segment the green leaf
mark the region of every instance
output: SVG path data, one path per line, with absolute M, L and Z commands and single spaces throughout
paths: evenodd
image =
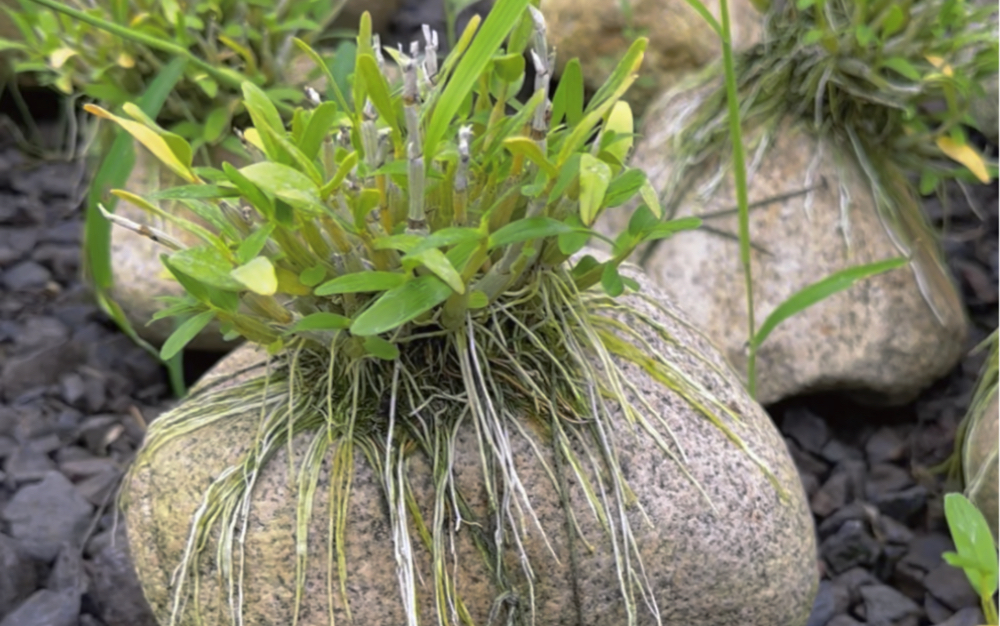
M 584 247 L 589 242 L 591 235 L 589 231 L 584 227 L 578 216 L 572 215 L 565 220 L 567 224 L 577 230 L 567 233 L 560 234 L 557 241 L 560 252 L 566 255 L 573 255 Z
M 241 242 L 236 252 L 236 258 L 238 263 L 245 264 L 258 255 L 264 247 L 274 229 L 274 224 L 268 223 L 263 225 L 256 230 L 249 236 Z
M 899 257 L 891 259 L 848 268 L 835 273 L 798 291 L 775 308 L 757 331 L 751 342 L 756 346 L 760 346 L 780 323 L 832 295 L 849 288 L 860 280 L 904 266 L 907 262 L 906 258 Z
M 505 82 L 512 83 L 523 77 L 525 68 L 525 59 L 522 53 L 513 53 L 495 57 L 494 56 L 493 63 L 494 70 L 499 78 Z
M 823 37 L 823 31 L 813 28 L 806 32 L 802 39 L 803 44 L 807 45 L 811 45 L 816 43 L 820 41 Z
M 686 217 L 667 221 L 667 222 L 658 222 L 642 236 L 642 242 L 647 242 L 666 238 L 685 230 L 690 230 L 699 228 L 702 223 L 702 219 L 695 217 Z
M 240 195 L 239 190 L 232 187 L 206 184 L 199 184 L 197 185 L 183 185 L 169 188 L 149 194 L 145 197 L 150 201 L 168 200 L 213 199 L 236 197 Z
M 452 120 L 467 95 L 473 88 L 495 52 L 525 11 L 529 0 L 499 0 L 491 9 L 488 16 L 449 80 L 432 113 L 424 143 L 425 166 L 430 169 L 436 155 L 437 145 L 445 135 Z
M 634 40 L 607 80 L 598 90 L 590 100 L 585 110 L 587 115 L 581 120 L 581 127 L 576 130 L 587 130 L 595 124 L 597 120 L 603 117 L 606 110 L 610 108 L 634 79 L 648 44 L 648 39 L 641 37 Z M 593 125 L 588 121 L 594 113 L 599 110 L 603 111 L 594 120 Z M 702 14 L 710 17 L 709 23 L 713 24 L 714 20 L 708 12 Z M 697 0 L 688 0 L 689 4 L 695 3 L 700 4 Z
M 239 170 L 242 175 L 268 194 L 285 201 L 290 205 L 295 208 L 312 212 L 322 211 L 322 205 L 319 198 L 317 187 L 310 178 L 296 169 L 287 165 L 271 162 L 259 162 L 244 167 Z
M 552 218 L 540 216 L 518 220 L 510 223 L 500 228 L 489 237 L 488 249 L 493 249 L 499 246 L 504 246 L 533 239 L 550 237 L 570 232 L 575 232 L 573 228 L 562 222 Z
M 962 494 L 950 493 L 944 497 L 945 516 L 956 547 L 958 557 L 973 589 L 986 592 L 991 599 L 998 587 L 998 566 L 996 548 L 990 529 L 982 513 Z
M 404 267 L 409 269 L 421 264 L 438 277 L 457 293 L 465 293 L 465 284 L 461 276 L 442 251 L 436 248 L 430 248 L 415 254 L 411 253 L 405 256 L 401 261 Z
M 368 96 L 378 113 L 389 127 L 395 140 L 400 137 L 400 132 L 395 109 L 384 77 L 378 67 L 375 58 L 368 54 L 360 54 L 356 60 L 357 66 L 365 81 Z
M 520 136 L 505 139 L 502 143 L 512 154 L 518 155 L 522 155 L 540 167 L 545 174 L 550 178 L 554 178 L 558 176 L 559 172 L 553 163 L 547 159 L 536 142 L 529 138 Z
M 212 311 L 205 311 L 187 320 L 174 331 L 167 339 L 161 349 L 160 354 L 160 358 L 164 360 L 170 359 L 176 355 L 210 323 L 216 314 Z
M 940 180 L 938 176 L 931 171 L 925 171 L 921 173 L 919 184 L 919 193 L 924 196 L 930 195 L 938 186 Z
M 865 47 L 869 46 L 876 38 L 874 31 L 866 24 L 859 24 L 855 30 L 855 36 L 860 46 Z
M 343 94 L 342 83 L 338 82 L 338 78 L 318 53 L 304 41 L 299 38 L 293 38 L 293 41 L 298 48 L 307 54 L 316 66 L 322 69 L 326 76 L 328 88 L 334 93 L 337 101 L 343 111 L 350 112 L 350 107 Z M 349 44 L 352 51 L 356 48 L 348 42 L 344 42 L 338 47 L 335 59 L 343 59 L 347 56 L 340 52 Z M 350 67 L 354 67 L 353 58 L 346 61 Z
M 638 168 L 627 168 L 609 184 L 605 196 L 605 205 L 608 209 L 620 206 L 629 200 L 644 186 L 647 181 L 646 175 L 644 171 Z
M 313 287 L 322 282 L 326 275 L 326 269 L 321 265 L 318 265 L 300 272 L 299 279 L 302 284 L 308 287 Z
M 634 237 L 640 237 L 647 232 L 651 231 L 660 221 L 646 205 L 640 205 L 633 213 L 629 221 L 627 232 Z
M 452 289 L 434 275 L 425 275 L 409 281 L 385 293 L 353 321 L 350 333 L 359 336 L 375 335 L 393 330 L 414 319 L 443 302 L 453 293 Z
M 484 291 L 474 290 L 468 295 L 467 305 L 469 309 L 481 309 L 486 307 L 489 303 L 489 297 Z
M 608 262 L 604 264 L 601 279 L 601 284 L 603 289 L 609 296 L 616 297 L 620 295 L 624 292 L 625 285 L 614 263 Z
M 351 322 L 350 318 L 338 314 L 327 312 L 317 312 L 304 317 L 291 327 L 288 332 L 293 332 L 317 330 L 344 330 L 350 327 Z
M 581 155 L 579 172 L 580 180 L 580 219 L 584 225 L 589 226 L 595 221 L 602 209 L 605 196 L 611 180 L 612 174 L 610 166 L 589 154 L 585 153 Z
M 353 212 L 354 222 L 357 228 L 360 230 L 365 228 L 365 223 L 369 213 L 378 206 L 381 198 L 380 192 L 376 189 L 364 188 L 354 200 Z
M 258 87 L 247 80 L 242 86 L 242 91 L 244 98 L 244 105 L 249 113 L 264 145 L 266 154 L 271 160 L 281 163 L 289 163 L 289 157 L 272 135 L 263 129 L 268 128 L 279 133 L 283 133 L 285 128 L 278 110 L 268 96 Z
M 891 4 L 881 26 L 883 40 L 887 39 L 901 30 L 906 20 L 906 18 L 901 7 L 896 4 Z
M 395 272 L 377 271 L 364 271 L 343 275 L 320 285 L 314 290 L 314 294 L 320 296 L 348 293 L 374 292 L 390 290 L 404 285 L 408 279 L 405 274 Z
M 202 139 L 209 144 L 213 144 L 221 138 L 229 123 L 230 119 L 230 111 L 228 107 L 224 106 L 214 108 L 207 116 L 203 128 Z
M 232 265 L 222 254 L 218 249 L 212 246 L 199 246 L 178 251 L 170 255 L 170 265 L 187 275 L 206 285 L 229 291 L 239 291 L 244 288 L 242 284 L 230 276 Z
M 250 290 L 260 295 L 269 296 L 276 294 L 278 285 L 274 267 L 267 257 L 259 256 L 231 271 L 230 275 Z
M 263 217 L 269 220 L 273 217 L 275 211 L 273 202 L 253 182 L 237 169 L 228 162 L 223 162 L 222 167 L 223 171 L 227 177 L 237 188 L 243 196 Z
M 728 34 L 723 31 L 722 27 L 708 8 L 699 0 L 685 0 L 699 15 L 715 32 L 720 39 L 724 38 Z M 813 0 L 806 0 L 811 2 Z M 801 2 L 804 0 L 798 0 Z
M 480 241 L 485 235 L 479 228 L 463 227 L 446 227 L 435 232 L 425 237 L 421 237 L 419 243 L 408 250 L 407 252 L 414 255 L 419 254 L 428 249 L 448 247 L 471 241 Z
M 338 114 L 337 106 L 332 102 L 323 102 L 313 110 L 305 129 L 299 147 L 301 151 L 307 158 L 315 159 L 323 142 L 328 135 L 331 127 Z
M 552 100 L 552 116 L 551 123 L 554 128 L 565 118 L 566 126 L 572 128 L 578 124 L 583 114 L 584 90 L 584 84 L 581 66 L 579 60 L 575 58 L 567 62 L 561 76 L 556 90 Z
M 921 81 L 921 75 L 917 69 L 906 59 L 902 57 L 890 57 L 882 61 L 882 66 L 888 68 L 913 81 Z
M 363 346 L 368 353 L 380 359 L 390 361 L 397 359 L 400 353 L 396 345 L 376 335 L 372 335 L 365 338 Z

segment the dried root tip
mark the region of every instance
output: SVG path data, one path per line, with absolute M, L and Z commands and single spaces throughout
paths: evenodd
M 425 43 L 425 51 L 423 67 L 426 78 L 429 83 L 433 84 L 438 71 L 438 63 L 437 54 L 439 47 L 439 41 L 437 31 L 431 29 L 429 25 L 423 23 L 422 27 Z
M 250 154 L 252 159 L 257 162 L 266 160 L 266 157 L 262 151 L 255 145 L 246 139 L 244 132 L 237 128 L 233 128 L 234 132 L 237 136 L 245 150 Z
M 175 251 L 187 248 L 183 244 L 166 233 L 156 228 L 144 225 L 114 214 L 107 211 L 102 204 L 98 204 L 99 210 L 104 218 L 111 222 L 115 225 L 126 229 L 148 238 Z
M 456 192 L 466 191 L 468 184 L 468 168 L 471 156 L 470 147 L 472 132 L 472 127 L 467 125 L 460 127 L 458 134 L 458 144 L 459 160 L 456 172 L 454 187 Z
M 246 211 L 242 211 L 231 203 L 226 201 L 219 202 L 220 209 L 224 217 L 244 236 L 248 236 L 251 231 L 251 221 L 248 219 L 249 215 Z
M 309 86 L 304 87 L 304 92 L 308 101 L 315 106 L 321 105 L 322 101 L 320 94 L 313 88 Z
M 551 69 L 554 64 L 554 53 L 545 58 L 541 57 L 535 50 L 531 50 L 531 57 L 536 71 L 535 78 L 535 92 L 542 90 L 547 96 L 534 112 L 531 128 L 533 139 L 538 142 L 543 142 L 548 133 L 551 114 L 551 106 L 548 94 L 552 74 Z
M 547 30 L 545 19 L 541 11 L 535 7 L 529 4 L 528 8 L 531 14 L 534 26 L 533 41 L 533 48 L 540 58 L 548 59 L 549 55 L 546 36 Z
M 472 134 L 472 126 L 461 126 L 458 132 L 458 145 L 459 159 L 454 181 L 453 207 L 454 215 L 454 222 L 456 226 L 464 226 L 467 218 L 468 191 L 468 171 L 470 159 L 470 146 Z
M 419 102 L 419 92 L 417 67 L 414 60 L 410 59 L 404 62 L 402 69 L 403 73 L 403 101 L 405 106 L 416 106 Z

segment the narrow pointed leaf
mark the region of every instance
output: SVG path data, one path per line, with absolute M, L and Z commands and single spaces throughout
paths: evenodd
M 973 148 L 968 143 L 960 144 L 950 137 L 946 136 L 941 136 L 936 142 L 939 148 L 944 153 L 950 158 L 968 168 L 982 183 L 986 184 L 990 182 L 990 176 L 985 163 L 981 155 Z
M 160 358 L 164 360 L 170 359 L 177 354 L 212 321 L 215 315 L 213 311 L 205 311 L 189 319 L 179 326 L 168 338 L 162 347 L 160 353 Z
M 807 308 L 841 291 L 848 289 L 860 280 L 904 266 L 908 261 L 904 258 L 898 257 L 892 259 L 848 268 L 831 275 L 798 291 L 775 308 L 757 331 L 752 340 L 756 346 L 760 346 L 780 323 Z
M 580 217 L 583 224 L 589 227 L 593 223 L 601 211 L 604 199 L 612 177 L 611 169 L 607 164 L 591 155 L 586 153 L 581 155 L 579 172 L 580 180 Z
M 398 347 L 394 344 L 376 335 L 366 337 L 364 344 L 364 348 L 368 353 L 381 359 L 390 361 L 398 358 L 400 353 Z
M 321 296 L 336 294 L 386 291 L 403 285 L 407 280 L 407 276 L 402 273 L 378 271 L 367 271 L 344 275 L 320 285 L 314 290 L 314 294 Z
M 166 141 L 156 132 L 137 122 L 116 116 L 98 106 L 91 104 L 85 104 L 84 109 L 88 112 L 95 115 L 115 122 L 125 130 L 157 157 L 164 165 L 183 179 L 190 183 L 198 182 L 197 176 L 177 158 Z
M 391 331 L 409 322 L 443 302 L 454 292 L 451 288 L 435 276 L 427 275 L 409 281 L 402 285 L 385 293 L 373 304 L 355 319 L 350 329 L 352 334 L 359 336 L 375 335 Z
M 338 314 L 327 312 L 317 312 L 304 317 L 295 324 L 288 332 L 293 332 L 315 330 L 345 330 L 350 327 L 351 322 L 350 318 Z
M 546 217 L 534 217 L 520 220 L 507 224 L 492 234 L 489 239 L 489 249 L 533 239 L 550 237 L 576 231 L 572 227 L 560 221 Z
M 455 69 L 436 105 L 430 119 L 424 145 L 425 162 L 428 170 L 436 155 L 437 145 L 445 135 L 452 120 L 467 95 L 472 89 L 495 52 L 522 15 L 529 0 L 500 0 L 493 7 L 481 28 Z
M 233 270 L 230 275 L 241 283 L 248 289 L 260 295 L 270 296 L 276 294 L 278 285 L 274 267 L 267 257 L 256 257 L 247 263 Z
M 518 155 L 523 155 L 541 168 L 549 178 L 554 178 L 558 176 L 559 172 L 553 163 L 544 155 L 536 142 L 527 137 L 511 137 L 503 141 L 503 145 L 513 154 Z

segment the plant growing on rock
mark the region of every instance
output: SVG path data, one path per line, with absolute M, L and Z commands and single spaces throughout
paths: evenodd
M 221 0 L 193 3 L 169 1 L 95 2 L 58 2 L 54 0 L 21 0 L 21 11 L 8 11 L 20 32 L 22 40 L 2 42 L 11 55 L 14 73 L 34 73 L 42 85 L 51 85 L 66 95 L 81 95 L 114 109 L 143 95 L 155 77 L 175 59 L 182 58 L 187 64 L 158 117 L 175 125 L 171 130 L 186 138 L 196 149 L 203 144 L 214 144 L 228 136 L 228 126 L 239 104 L 240 85 L 247 80 L 262 88 L 286 111 L 302 99 L 301 89 L 288 81 L 298 49 L 291 42 L 297 37 L 313 42 L 335 19 L 345 3 L 314 0 L 294 2 L 267 0 L 260 2 Z
M 754 388 L 754 366 L 758 332 L 754 320 L 747 170 L 752 171 L 763 161 L 786 121 L 805 126 L 817 139 L 851 156 L 869 183 L 880 219 L 900 253 L 909 259 L 923 297 L 942 326 L 964 315 L 950 285 L 950 280 L 933 243 L 936 237 L 915 205 L 914 196 L 943 190 L 945 180 L 988 182 L 996 171 L 967 141 L 964 125 L 972 125 L 970 102 L 982 92 L 981 82 L 997 73 L 997 43 L 990 17 L 995 8 L 950 0 L 904 3 L 809 0 L 754 3 L 764 12 L 765 41 L 737 54 L 732 49 L 727 2 L 721 2 L 721 24 L 696 0 L 690 0 L 721 38 L 724 59 L 677 89 L 696 94 L 700 102 L 682 104 L 671 146 L 673 161 L 663 192 L 667 215 L 673 215 L 681 202 L 693 190 L 702 201 L 718 191 L 728 168 L 733 168 L 739 228 L 740 254 L 746 282 L 749 357 L 747 368 L 750 388 Z M 850 195 L 842 181 L 819 181 L 814 173 L 824 156 L 819 149 L 805 165 L 801 188 L 808 207 L 819 183 L 839 185 L 841 219 L 837 227 L 847 249 L 851 248 Z M 758 130 L 749 146 L 744 146 L 742 126 Z M 655 244 L 644 251 L 643 264 L 653 257 Z M 839 282 L 850 285 L 848 269 Z M 691 187 L 694 180 L 704 181 L 695 191 Z
M 636 246 L 700 224 L 696 218 L 666 222 L 642 171 L 623 166 L 633 135 L 630 111 L 620 99 L 633 81 L 646 41 L 636 41 L 603 88 L 585 105 L 581 88 L 559 87 L 549 101 L 552 56 L 540 13 L 525 0 L 500 0 L 473 39 L 479 20 L 475 17 L 448 57 L 439 62 L 435 32 L 407 52 L 379 49 L 362 22 L 351 88 L 327 102 L 312 94 L 312 108 L 296 109 L 287 128 L 273 104 L 255 84 L 243 83 L 243 102 L 254 124 L 241 134 L 257 161 L 243 167 L 193 168 L 190 146 L 126 104 L 127 120 L 92 105 L 89 110 L 126 128 L 187 184 L 142 198 L 121 190 L 116 195 L 179 224 L 202 241 L 190 249 L 157 230 L 111 218 L 166 245 L 163 263 L 188 292 L 159 314 L 184 321 L 162 348 L 168 358 L 215 318 L 229 335 L 244 337 L 275 355 L 266 375 L 232 387 L 207 388 L 152 425 L 139 465 L 171 442 L 242 412 L 261 412 L 260 430 L 244 456 L 208 486 L 173 586 L 172 624 L 199 591 L 198 557 L 218 531 L 218 562 L 234 623 L 241 621 L 244 565 L 241 549 L 256 480 L 271 459 L 296 437 L 307 433 L 312 443 L 300 466 L 289 469 L 297 490 L 295 618 L 303 601 L 309 522 L 323 460 L 332 458 L 328 594 L 346 597 L 350 580 L 344 547 L 355 454 L 360 453 L 381 481 L 407 624 L 418 624 L 415 544 L 423 545 L 433 562 L 433 599 L 440 622 L 472 622 L 452 572 L 457 527 L 473 533 L 498 594 L 496 610 L 510 605 L 520 621 L 536 614 L 532 565 L 522 542 L 533 525 L 545 538 L 511 449 L 514 435 L 537 430 L 559 466 L 549 468 L 540 449 L 533 450 L 558 490 L 562 471 L 584 488 L 588 511 L 598 518 L 615 555 L 610 565 L 630 624 L 645 610 L 661 620 L 626 512 L 639 506 L 622 468 L 610 415 L 619 410 L 635 433 L 651 439 L 684 472 L 684 453 L 664 434 L 664 418 L 652 408 L 652 398 L 623 375 L 621 362 L 631 363 L 718 428 L 783 492 L 766 463 L 733 431 L 735 413 L 668 356 L 650 352 L 646 336 L 674 341 L 656 319 L 615 297 L 640 286 L 618 268 Z M 459 438 L 474 432 L 490 518 L 475 520 L 454 463 Z M 643 201 L 605 259 L 584 252 L 595 218 L 639 194 Z M 433 519 L 421 516 L 406 469 L 412 455 L 421 455 L 433 465 Z M 177 200 L 203 219 L 207 228 L 164 213 L 157 204 Z M 532 97 L 523 104 L 514 99 L 524 80 L 525 52 L 536 68 Z M 401 67 L 401 85 L 386 80 L 384 53 Z M 567 528 L 575 527 L 582 512 L 567 511 Z M 514 589 L 513 578 L 527 580 L 527 589 Z M 632 327 L 615 316 L 630 315 Z

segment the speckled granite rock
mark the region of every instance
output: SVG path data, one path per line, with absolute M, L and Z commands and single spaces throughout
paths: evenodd
M 963 471 L 966 482 L 966 494 L 984 514 L 996 540 L 998 533 L 998 512 L 1000 505 L 998 498 L 998 487 L 1000 483 L 998 460 L 998 448 L 1000 409 L 997 392 L 995 388 L 991 397 L 982 408 L 981 413 L 972 417 L 962 453 Z
M 155 345 L 161 345 L 173 331 L 175 320 L 165 319 L 150 323 L 153 314 L 165 307 L 158 299 L 165 296 L 179 297 L 184 294 L 183 288 L 168 272 L 159 258 L 160 254 L 169 253 L 169 249 L 145 237 L 124 228 L 112 227 L 111 260 L 114 278 L 111 296 L 120 305 L 139 336 Z M 164 167 L 141 145 L 135 144 L 135 165 L 125 188 L 141 196 L 172 185 L 180 184 L 178 179 Z M 161 229 L 190 245 L 199 244 L 195 238 L 172 223 L 144 211 L 123 200 L 118 201 L 116 214 L 136 222 Z M 213 322 L 189 344 L 189 348 L 210 351 L 229 351 L 236 343 L 223 341 L 218 324 Z M 195 217 L 184 208 L 178 208 L 188 220 Z
M 640 77 L 625 96 L 637 118 L 657 96 L 674 85 L 686 74 L 701 67 L 721 55 L 721 45 L 717 36 L 707 23 L 683 0 L 631 0 L 627 3 L 617 0 L 546 0 L 540 5 L 547 22 L 549 42 L 557 49 L 558 69 L 560 73 L 570 59 L 579 57 L 586 87 L 594 91 L 603 84 L 634 39 L 639 36 L 648 36 L 650 41 L 640 71 Z M 759 41 L 762 33 L 761 17 L 749 0 L 731 0 L 729 4 L 734 42 L 737 49 L 748 47 Z M 707 0 L 704 4 L 719 18 L 719 1 Z M 631 20 L 624 9 L 630 6 Z
M 659 313 L 636 297 L 631 302 L 662 324 L 678 343 L 668 343 L 647 333 L 652 349 L 663 352 L 742 417 L 730 426 L 768 463 L 790 496 L 784 502 L 756 466 L 678 396 L 663 389 L 636 366 L 623 364 L 627 378 L 649 394 L 688 455 L 688 468 L 713 500 L 718 512 L 713 514 L 695 488 L 643 432 L 630 434 L 619 413 L 612 416 L 623 471 L 650 518 L 649 524 L 631 509 L 631 523 L 665 626 L 731 624 L 769 626 L 803 626 L 818 586 L 813 524 L 796 471 L 782 439 L 762 409 L 750 400 L 719 354 L 685 322 Z M 130 502 L 126 512 L 132 553 L 147 597 L 161 621 L 170 613 L 170 577 L 185 547 L 189 521 L 210 481 L 246 451 L 258 419 L 253 410 L 162 446 L 149 461 L 138 465 L 126 492 Z M 577 485 L 571 481 L 569 495 L 585 538 L 597 548 L 591 554 L 565 534 L 566 514 L 525 438 L 511 437 L 520 476 L 559 559 L 554 561 L 531 522 L 525 522 L 525 546 L 534 568 L 538 624 L 608 626 L 626 623 L 610 550 Z M 249 626 L 291 623 L 295 573 L 295 497 L 289 487 L 288 461 L 283 448 L 262 472 L 250 518 L 246 554 L 244 623 Z M 379 479 L 359 452 L 355 462 L 346 533 L 347 592 L 355 625 L 394 626 L 404 623 L 385 499 Z M 327 625 L 327 549 L 329 458 L 321 471 L 310 532 L 305 589 L 300 625 Z M 457 535 L 458 588 L 476 624 L 485 624 L 496 593 L 467 529 Z M 475 431 L 471 427 L 459 434 L 456 457 L 458 487 L 479 517 L 485 512 Z M 224 359 L 207 378 L 228 386 L 263 373 L 262 355 L 245 346 Z M 206 555 L 200 565 L 205 623 L 229 624 L 229 614 L 212 559 Z M 430 583 L 432 576 L 427 552 L 417 541 L 418 601 L 425 623 L 437 623 Z M 414 454 L 408 467 L 416 500 L 426 517 L 431 499 L 430 466 L 425 458 Z M 335 594 L 333 611 L 338 623 L 347 623 L 339 595 Z M 656 623 L 639 598 L 639 625 Z M 298 437 L 293 446 L 296 459 L 305 452 L 309 438 Z M 544 456 L 551 460 L 542 436 L 530 429 L 530 437 L 542 443 Z M 509 570 L 516 580 L 521 571 L 512 558 Z M 705 356 L 701 361 L 678 346 L 686 346 Z M 636 328 L 636 319 L 622 320 Z
M 929 284 L 927 292 L 941 313 L 942 323 L 927 304 L 912 270 L 906 267 L 867 279 L 780 324 L 758 352 L 758 400 L 764 404 L 815 390 L 848 389 L 867 402 L 905 403 L 945 373 L 961 358 L 968 324 L 951 276 L 940 273 L 941 281 Z M 779 131 L 749 183 L 750 203 L 801 190 L 810 185 L 820 185 L 810 199 L 804 194 L 753 209 L 750 220 L 756 322 L 759 326 L 770 312 L 799 289 L 847 267 L 884 260 L 901 254 L 876 211 L 869 184 L 849 154 L 826 142 L 821 145 L 802 128 L 785 125 Z M 654 282 L 682 307 L 740 371 L 745 370 L 747 331 L 745 291 L 737 241 L 737 217 L 734 212 L 706 220 L 707 229 L 683 233 L 660 244 L 644 267 Z M 665 94 L 651 110 L 631 164 L 644 169 L 656 189 L 663 191 L 673 174 L 672 140 L 706 89 Z M 678 216 L 726 211 L 736 206 L 730 174 L 711 197 L 702 198 L 691 190 L 681 199 Z M 624 211 L 609 211 L 599 228 L 616 232 L 624 225 Z M 850 247 L 846 246 L 841 228 L 843 215 L 848 216 Z M 706 175 L 684 182 L 695 191 L 708 180 Z M 840 185 L 849 200 L 842 214 Z

